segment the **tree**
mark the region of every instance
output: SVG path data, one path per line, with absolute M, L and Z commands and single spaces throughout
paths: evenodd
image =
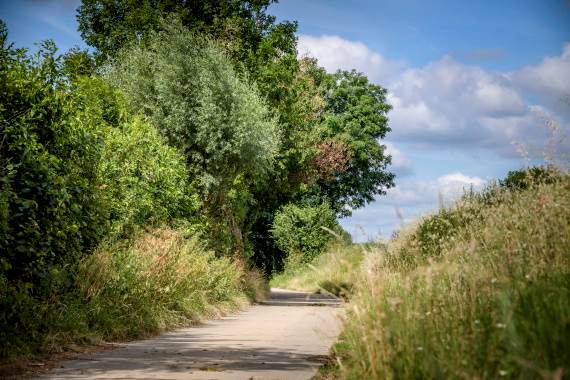
M 256 50 L 257 46 L 274 23 L 275 18 L 266 14 L 266 10 L 273 0 L 137 0 L 82 0 L 82 4 L 78 9 L 79 32 L 86 43 L 95 48 L 104 59 L 115 56 L 121 48 L 133 41 L 145 41 L 151 32 L 160 29 L 162 19 L 177 15 L 184 26 L 197 33 L 201 33 L 222 41 L 225 48 L 235 61 L 244 61 L 249 53 Z
M 391 161 L 390 156 L 385 154 L 385 148 L 380 142 L 389 131 L 387 113 L 392 107 L 386 103 L 386 90 L 380 86 L 370 83 L 364 75 L 355 71 L 339 71 L 326 84 L 325 100 L 326 104 L 320 123 L 321 140 L 327 142 L 319 147 L 320 154 L 328 156 L 329 168 L 324 168 L 326 175 L 320 175 L 316 181 L 316 186 L 312 191 L 330 202 L 333 209 L 339 216 L 350 215 L 350 210 L 362 207 L 374 199 L 374 195 L 385 194 L 385 190 L 393 186 L 394 175 L 386 170 Z M 335 158 L 336 162 L 330 162 L 330 158 Z
M 116 63 L 110 71 L 110 78 L 125 94 L 131 112 L 144 114 L 149 118 L 171 145 L 177 148 L 185 155 L 191 178 L 201 192 L 207 212 L 216 225 L 211 227 L 212 233 L 219 233 L 221 223 L 230 231 L 237 251 L 244 253 L 242 233 L 243 221 L 238 219 L 238 209 L 243 209 L 250 199 L 249 189 L 265 179 L 273 168 L 274 158 L 279 146 L 279 128 L 255 87 L 236 73 L 230 60 L 214 43 L 194 35 L 172 17 L 159 32 L 151 32 L 145 44 L 135 42 L 130 47 L 119 54 Z

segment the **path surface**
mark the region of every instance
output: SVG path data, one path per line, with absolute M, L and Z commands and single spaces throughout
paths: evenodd
M 326 357 L 330 347 L 340 332 L 343 310 L 338 301 L 325 296 L 276 289 L 272 289 L 272 298 L 263 304 L 254 306 L 241 313 L 206 323 L 196 327 L 177 330 L 151 339 L 127 343 L 120 349 L 82 356 L 76 360 L 62 363 L 62 367 L 48 375 L 43 379 L 310 379 Z

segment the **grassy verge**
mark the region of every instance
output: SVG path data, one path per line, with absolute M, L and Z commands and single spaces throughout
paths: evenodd
M 570 178 L 565 175 L 553 183 L 538 185 L 519 191 L 495 190 L 465 199 L 453 208 L 425 218 L 415 226 L 402 232 L 385 247 L 380 247 L 368 253 L 350 305 L 346 328 L 334 351 L 340 364 L 332 370 L 328 368 L 324 376 L 352 379 L 429 378 L 560 378 L 568 375 L 570 359 Z
M 275 287 L 312 292 L 324 291 L 345 297 L 351 292 L 354 283 L 357 270 L 364 256 L 365 247 L 358 245 L 349 245 L 338 243 L 331 246 L 323 253 L 315 258 L 312 263 L 298 266 L 294 268 L 289 268 L 283 272 L 274 276 L 271 281 L 271 286 Z
M 52 272 L 49 284 L 45 284 L 50 290 L 49 296 L 40 298 L 27 291 L 24 284 L 19 287 L 0 284 L 0 304 L 10 307 L 11 313 L 1 321 L 2 357 L 27 356 L 59 351 L 72 344 L 131 339 L 190 324 L 205 318 L 238 308 L 246 303 L 248 298 L 262 297 L 265 287 L 261 276 L 246 270 L 227 258 L 219 258 L 204 249 L 190 233 L 169 228 L 158 228 L 139 232 L 131 239 L 104 245 L 81 262 L 76 269 L 61 271 L 62 276 Z M 62 274 L 77 273 L 74 280 Z

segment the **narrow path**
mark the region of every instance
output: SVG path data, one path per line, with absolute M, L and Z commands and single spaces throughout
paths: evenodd
M 50 379 L 309 379 L 314 375 L 326 356 L 331 345 L 339 334 L 344 311 L 339 302 L 331 297 L 276 289 L 272 289 L 272 298 L 263 304 L 254 306 L 241 313 L 206 323 L 196 327 L 181 329 L 150 339 L 128 343 L 116 350 L 86 355 L 75 360 L 62 363 L 62 367 L 43 378 Z

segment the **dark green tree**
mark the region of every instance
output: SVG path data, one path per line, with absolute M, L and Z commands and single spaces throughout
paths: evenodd
M 370 83 L 365 75 L 354 71 L 340 71 L 331 77 L 326 86 L 325 99 L 326 106 L 320 124 L 321 140 L 326 143 L 320 145 L 320 153 L 317 157 L 316 166 L 322 174 L 316 181 L 316 188 L 320 196 L 326 199 L 339 216 L 350 215 L 350 210 L 362 207 L 374 199 L 374 195 L 385 194 L 385 190 L 393 186 L 394 175 L 387 170 L 392 158 L 386 154 L 384 146 L 380 142 L 389 131 L 387 114 L 391 107 L 386 101 L 386 90 L 380 86 Z M 319 157 L 323 163 L 319 165 Z
M 266 13 L 266 9 L 273 1 L 269 0 L 129 0 L 83 0 L 78 12 L 79 31 L 85 42 L 96 49 L 103 58 L 114 57 L 120 49 L 134 40 L 145 40 L 151 31 L 160 29 L 161 20 L 174 14 L 180 18 L 182 24 L 194 32 L 205 34 L 221 41 L 226 49 L 236 61 L 245 61 L 250 51 L 254 51 L 271 28 L 275 19 Z

